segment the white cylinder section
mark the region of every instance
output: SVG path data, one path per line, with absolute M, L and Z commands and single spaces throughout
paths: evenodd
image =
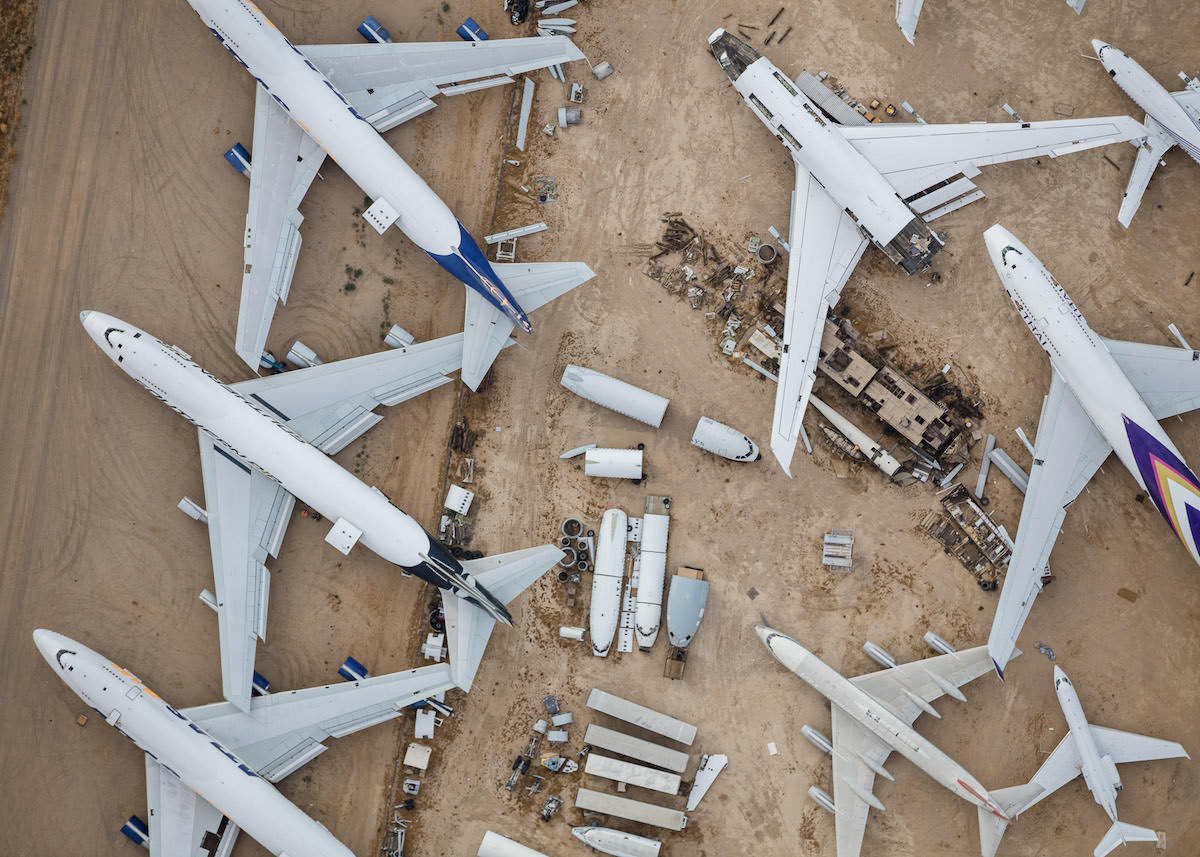
M 643 450 L 634 449 L 613 449 L 597 448 L 585 452 L 585 474 L 589 476 L 613 478 L 642 479 Z
M 659 428 L 670 400 L 599 372 L 575 365 L 567 365 L 561 380 L 563 386 L 586 400 L 657 428 Z
M 828 419 L 834 428 L 859 448 L 869 461 L 888 476 L 894 476 L 901 467 L 900 462 L 889 454 L 862 430 L 815 396 L 810 396 L 810 404 L 820 413 Z
M 755 461 L 761 457 L 757 445 L 740 431 L 707 417 L 701 416 L 691 439 L 692 445 L 733 461 Z
M 560 626 L 559 633 L 561 638 L 569 639 L 578 641 L 582 641 L 586 632 L 586 628 L 571 626 Z
M 605 512 L 596 536 L 595 562 L 590 610 L 590 629 L 593 654 L 604 658 L 609 652 L 618 626 L 628 524 L 626 513 L 618 509 L 611 509 Z
M 662 604 L 666 565 L 666 552 L 668 536 L 669 516 L 646 513 L 643 518 L 640 566 L 636 614 L 636 636 L 639 647 L 648 648 L 655 643 L 661 624 Z
M 489 830 L 485 834 L 477 852 L 477 857 L 547 857 L 547 855 L 519 843 L 515 841 Z

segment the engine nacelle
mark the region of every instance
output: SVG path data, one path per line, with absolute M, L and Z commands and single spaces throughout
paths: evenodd
M 867 641 L 862 647 L 863 652 L 868 655 L 871 659 L 885 668 L 893 668 L 898 665 L 898 661 L 885 650 L 881 647 L 871 641 Z
M 927 645 L 932 649 L 940 654 L 953 654 L 957 651 L 954 647 L 938 635 L 932 631 L 927 631 L 923 638 Z
M 837 809 L 831 796 L 824 790 L 814 785 L 809 788 L 807 794 L 812 800 L 828 812 L 837 815 Z
M 1110 782 L 1115 790 L 1121 790 L 1123 786 L 1115 763 L 1111 756 L 1106 754 L 1100 758 L 1102 774 L 1106 781 Z
M 807 724 L 801 727 L 801 734 L 811 743 L 820 750 L 829 755 L 832 755 L 833 749 L 832 742 L 823 733 Z

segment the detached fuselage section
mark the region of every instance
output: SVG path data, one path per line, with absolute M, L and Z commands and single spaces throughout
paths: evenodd
M 812 175 L 852 219 L 866 238 L 909 274 L 925 269 L 944 243 L 920 216 L 910 208 L 877 169 L 836 128 L 836 122 L 803 94 L 780 69 L 748 45 L 721 29 L 709 38 L 711 52 L 750 108 L 790 152 L 796 163 Z

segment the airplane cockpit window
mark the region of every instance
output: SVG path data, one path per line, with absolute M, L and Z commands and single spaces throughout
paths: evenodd
M 109 345 L 112 346 L 113 344 L 110 338 L 109 338 L 112 333 L 116 332 L 121 333 L 126 332 L 122 329 L 120 329 L 113 327 L 115 328 L 108 328 L 105 332 L 104 336 Z
M 55 658 L 61 668 L 66 668 L 61 659 L 64 654 L 76 655 L 78 653 L 65 649 L 61 649 L 57 651 Z
M 1001 254 L 1002 264 L 1006 263 L 1007 255 L 1010 252 L 1012 252 L 1019 256 L 1023 254 L 1015 248 L 1011 246 L 1007 246 L 1002 249 Z

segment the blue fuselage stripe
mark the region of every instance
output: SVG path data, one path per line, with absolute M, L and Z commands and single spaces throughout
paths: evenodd
M 504 284 L 473 238 L 459 222 L 460 238 L 458 252 L 441 255 L 430 253 L 431 258 L 468 287 L 476 291 L 486 300 L 507 316 L 517 326 L 528 332 L 532 329 L 528 317 Z

